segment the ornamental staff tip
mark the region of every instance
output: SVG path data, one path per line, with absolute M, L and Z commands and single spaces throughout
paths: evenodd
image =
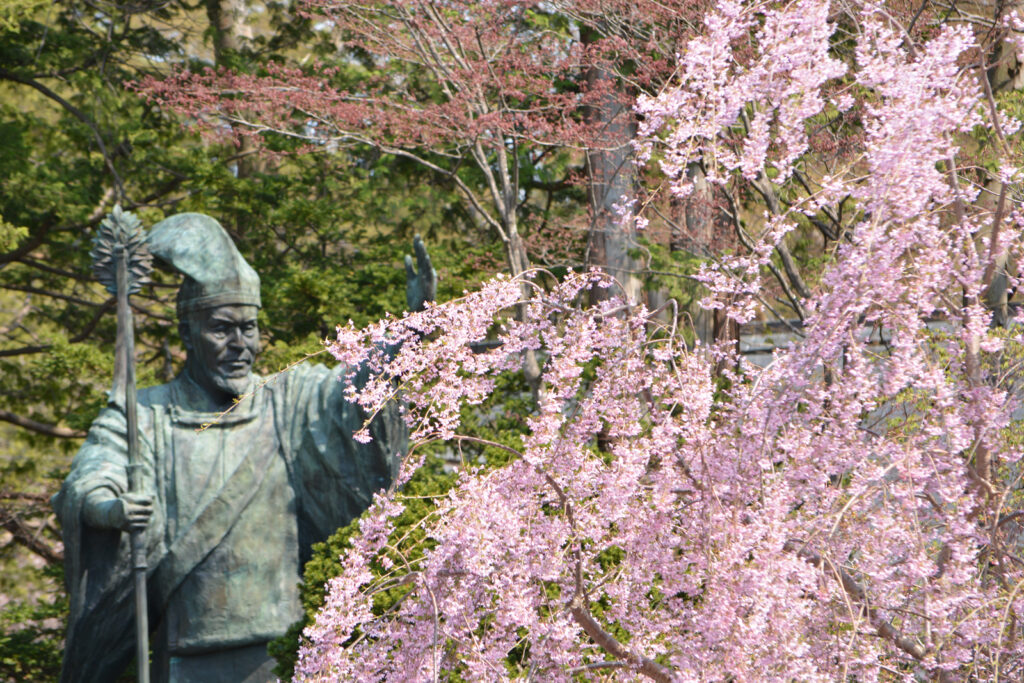
M 93 242 L 93 247 L 89 254 L 93 260 L 93 273 L 112 295 L 117 293 L 117 260 L 116 255 L 119 249 L 124 249 L 128 255 L 129 295 L 138 292 L 149 280 L 149 275 L 152 269 L 152 256 L 146 244 L 146 234 L 138 218 L 130 212 L 123 211 L 119 205 L 115 205 L 114 209 L 101 223 Z

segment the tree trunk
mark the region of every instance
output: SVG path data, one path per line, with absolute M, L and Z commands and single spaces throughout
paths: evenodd
M 615 74 L 604 68 L 597 66 L 589 68 L 585 77 L 589 91 L 601 93 L 598 102 L 587 107 L 584 112 L 585 121 L 598 132 L 599 146 L 589 149 L 586 155 L 588 176 L 590 209 L 592 213 L 586 263 L 588 267 L 600 267 L 619 282 L 627 298 L 639 302 L 642 294 L 642 282 L 639 276 L 642 265 L 630 256 L 629 251 L 637 247 L 635 223 L 632 219 L 624 221 L 615 207 L 625 205 L 635 197 L 636 172 L 630 144 L 636 133 L 636 120 L 630 108 L 624 103 L 628 101 L 622 84 Z
M 993 94 L 1005 91 L 1015 91 L 1024 88 L 1024 70 L 1018 58 L 1015 44 L 1008 38 L 998 43 L 989 58 L 989 63 L 994 65 L 984 74 L 988 79 L 990 89 Z M 1009 290 L 1009 282 L 1006 269 L 1015 265 L 1008 262 L 1008 254 L 996 255 L 991 272 L 986 273 L 989 284 L 984 296 L 984 302 L 993 312 L 993 323 L 1004 328 L 1009 322 L 1009 299 L 1012 294 Z M 995 225 L 1007 220 L 1004 195 L 1010 190 L 1001 183 L 993 179 L 988 185 L 992 197 L 1002 197 L 993 207 L 996 217 L 989 235 L 1000 229 L 1012 229 L 1010 225 Z M 1014 2 L 1005 7 L 1006 12 L 1019 7 L 1022 3 Z
M 246 39 L 252 37 L 251 32 L 247 30 L 244 22 L 246 11 L 244 3 L 239 0 L 206 0 L 206 6 L 207 16 L 210 23 L 215 63 L 223 66 L 230 54 L 239 52 L 242 48 Z
M 227 66 L 236 68 L 241 65 L 231 63 L 253 37 L 253 33 L 245 20 L 249 12 L 244 0 L 206 0 L 205 4 L 211 31 L 215 63 L 218 67 Z M 245 178 L 264 170 L 256 153 L 258 148 L 248 136 L 242 136 L 238 150 L 235 173 L 238 178 Z M 237 226 L 241 229 L 245 226 Z

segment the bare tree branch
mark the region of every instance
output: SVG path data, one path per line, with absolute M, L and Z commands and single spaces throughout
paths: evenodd
M 50 563 L 63 563 L 63 553 L 43 542 L 39 537 L 38 531 L 26 524 L 18 515 L 4 515 L 2 527 L 12 534 L 14 541 L 38 555 Z
M 68 339 L 69 344 L 79 343 L 89 336 L 95 328 L 104 314 L 113 307 L 116 300 L 115 297 L 111 297 L 97 308 L 92 318 L 80 332 L 78 335 Z M 0 349 L 0 358 L 39 353 L 44 352 L 52 348 L 53 344 L 42 344 L 8 349 Z
M 864 614 L 875 628 L 878 635 L 919 661 L 923 660 L 928 653 L 928 649 L 912 639 L 902 635 L 887 621 L 879 615 L 876 609 L 870 606 L 865 590 L 850 574 L 836 565 L 830 560 L 808 548 L 805 543 L 798 540 L 788 540 L 784 546 L 784 550 L 792 552 L 816 568 L 824 568 L 836 578 L 847 595 L 858 603 Z
M 582 596 L 578 596 L 570 606 L 570 612 L 577 623 L 597 645 L 617 658 L 629 663 L 640 673 L 653 680 L 665 683 L 669 683 L 672 679 L 671 673 L 667 668 L 648 658 L 630 651 L 613 636 L 603 629 L 599 623 L 594 619 L 582 603 Z
M 0 421 L 8 422 L 37 433 L 58 438 L 85 438 L 86 432 L 78 430 L 73 430 L 69 428 L 42 423 L 6 410 L 0 408 Z

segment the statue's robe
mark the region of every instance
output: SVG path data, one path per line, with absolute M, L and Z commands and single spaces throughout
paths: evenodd
M 148 594 L 155 663 L 176 655 L 193 655 L 261 644 L 282 634 L 301 614 L 297 585 L 311 546 L 360 514 L 370 504 L 373 494 L 391 484 L 408 437 L 396 407 L 377 415 L 371 424 L 371 443 L 354 442 L 352 435 L 364 426 L 365 414 L 343 396 L 347 383 L 338 380 L 339 371 L 304 363 L 256 388 L 261 381 L 252 377 L 254 392 L 224 416 L 195 409 L 204 404 L 202 390 L 185 376 L 138 393 L 141 472 L 146 492 L 153 497 L 155 510 L 145 535 L 148 565 Z M 128 533 L 88 526 L 81 517 L 85 497 L 103 486 L 118 495 L 127 491 L 128 470 L 125 416 L 119 405 L 103 409 L 91 428 L 54 503 L 63 526 L 70 611 L 62 681 L 111 682 L 124 670 L 134 653 L 134 622 Z

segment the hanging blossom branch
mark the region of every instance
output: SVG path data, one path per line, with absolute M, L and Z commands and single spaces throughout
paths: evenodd
M 518 355 L 530 349 L 556 353 L 549 357 L 540 415 L 530 419 L 531 431 L 513 464 L 472 484 L 469 480 L 440 508 L 438 519 L 454 514 L 460 521 L 446 521 L 445 541 L 422 562 L 412 595 L 403 601 L 400 620 L 411 625 L 422 648 L 402 646 L 373 660 L 393 673 L 418 672 L 428 678 L 437 668 L 435 642 L 458 643 L 458 659 L 471 677 L 495 676 L 529 609 L 524 602 L 514 613 L 501 616 L 492 627 L 499 642 L 487 644 L 475 632 L 484 616 L 483 606 L 461 601 L 461 591 L 523 599 L 541 597 L 545 583 L 558 585 L 567 602 L 552 615 L 535 614 L 532 631 L 542 635 L 543 646 L 531 644 L 531 659 L 547 656 L 562 660 L 580 633 L 595 640 L 589 664 L 601 660 L 600 652 L 622 659 L 627 667 L 658 680 L 670 680 L 669 668 L 656 660 L 663 647 L 652 641 L 653 656 L 638 632 L 625 644 L 614 635 L 611 624 L 589 610 L 598 579 L 589 541 L 611 522 L 628 525 L 628 494 L 611 518 L 587 501 L 598 491 L 622 488 L 619 478 L 639 490 L 650 453 L 638 449 L 628 453 L 634 464 L 621 471 L 601 472 L 587 445 L 601 428 L 600 415 L 618 414 L 638 436 L 643 422 L 656 412 L 661 421 L 678 408 L 676 400 L 664 405 L 656 396 L 675 396 L 681 391 L 706 397 L 687 408 L 707 414 L 710 408 L 710 375 L 673 372 L 661 379 L 653 392 L 644 386 L 646 374 L 630 360 L 629 353 L 664 356 L 668 369 L 688 362 L 678 357 L 680 340 L 674 337 L 652 343 L 645 331 L 653 319 L 648 311 L 613 298 L 586 310 L 578 305 L 591 287 L 611 287 L 612 281 L 599 274 L 573 274 L 550 292 L 531 287 L 537 295 L 526 302 L 528 323 L 508 316 L 521 302 L 521 282 L 501 278 L 463 299 L 365 329 L 342 328 L 330 351 L 350 366 L 369 364 L 376 376 L 354 399 L 372 412 L 400 386 L 415 439 L 470 439 L 456 433 L 461 405 L 486 398 L 497 375 L 519 367 Z M 357 625 L 364 635 L 347 655 L 325 664 L 314 657 L 300 667 L 306 676 L 350 676 L 366 669 L 392 620 L 366 619 L 367 612 L 357 606 L 361 618 L 341 624 L 331 617 L 309 629 L 310 653 L 347 641 L 344 625 Z M 372 597 L 363 590 L 373 584 L 368 563 L 355 568 L 357 551 L 345 561 L 354 563 L 330 587 L 336 605 L 371 605 Z M 572 412 L 585 417 L 589 427 L 565 420 L 565 402 L 574 402 L 583 386 L 583 365 L 604 358 L 597 382 L 608 390 L 600 401 L 584 397 Z M 377 539 L 364 558 L 378 557 L 388 533 L 372 533 L 402 509 L 389 500 L 364 521 L 363 543 Z M 497 574 L 489 550 L 510 559 L 525 550 L 522 543 L 539 544 L 529 570 Z M 461 508 L 469 500 L 479 501 L 499 523 L 483 533 L 488 537 L 502 527 L 509 536 L 484 542 L 470 522 L 480 511 Z M 522 521 L 508 505 L 514 500 L 535 501 L 521 510 L 544 538 L 519 538 Z M 490 351 L 475 354 L 470 348 L 490 332 L 501 342 Z M 672 461 L 674 440 L 667 432 L 660 440 L 663 460 Z M 406 341 L 392 359 L 379 349 L 384 341 Z M 400 480 L 419 463 L 406 460 Z M 450 610 L 458 602 L 469 612 L 455 615 Z M 644 392 L 651 398 L 642 406 L 633 399 Z M 553 492 L 557 515 L 546 511 Z M 459 386 L 449 393 L 452 376 L 460 377 Z M 578 476 L 580 463 L 595 476 Z M 664 493 L 683 484 L 675 477 Z

